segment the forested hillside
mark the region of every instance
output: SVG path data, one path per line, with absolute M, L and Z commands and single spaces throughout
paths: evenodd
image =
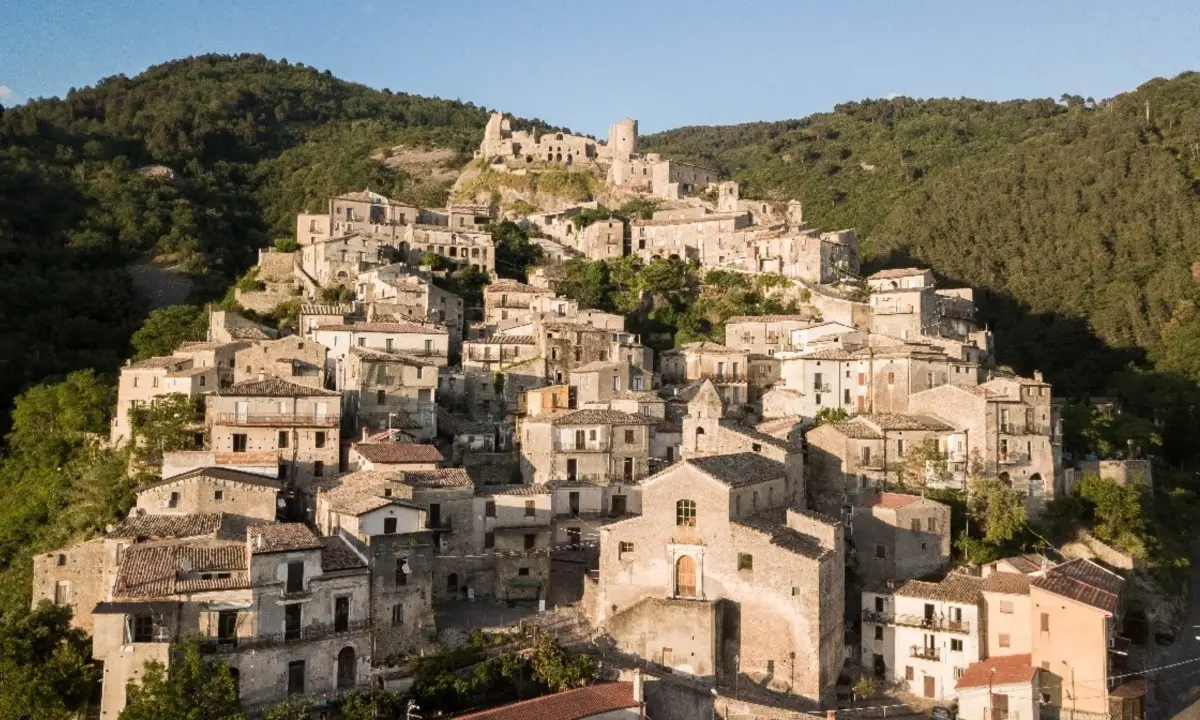
M 1118 392 L 1171 418 L 1166 431 L 1195 439 L 1195 383 L 1200 380 L 1200 319 L 1195 316 L 1200 287 L 1192 281 L 1191 263 L 1200 257 L 1200 74 L 1186 73 L 1171 80 L 1153 80 L 1134 91 L 1100 102 L 1078 97 L 996 103 L 967 100 L 876 100 L 840 105 L 833 112 L 790 121 L 709 128 L 684 128 L 645 138 L 641 148 L 709 164 L 743 183 L 743 196 L 803 199 L 808 222 L 823 228 L 858 227 L 868 270 L 900 262 L 930 265 L 944 280 L 981 289 L 980 312 L 996 333 L 999 360 L 1022 371 L 1045 370 L 1061 394 Z M 1158 373 L 1127 372 L 1128 363 L 1145 360 Z

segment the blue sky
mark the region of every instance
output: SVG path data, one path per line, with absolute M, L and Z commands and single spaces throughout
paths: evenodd
M 330 70 L 337 76 L 375 87 L 464 100 L 600 135 L 619 117 L 638 117 L 643 134 L 687 124 L 718 124 L 797 117 L 832 108 L 837 102 L 898 94 L 920 97 L 1057 97 L 1065 92 L 1101 98 L 1132 88 L 1148 79 L 1200 68 L 1200 6 L 1184 1 L 1033 0 L 892 0 L 888 2 L 773 0 L 607 0 L 602 2 L 522 0 L 3 0 L 0 4 L 0 103 L 11 105 L 30 98 L 57 95 L 116 73 L 132 74 L 169 59 L 210 52 L 257 52 Z

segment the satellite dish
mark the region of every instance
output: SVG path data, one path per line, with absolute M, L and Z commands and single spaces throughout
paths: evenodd
M 193 567 L 191 560 L 187 557 L 182 557 L 179 562 L 179 566 L 180 570 L 184 573 L 189 573 L 192 571 Z

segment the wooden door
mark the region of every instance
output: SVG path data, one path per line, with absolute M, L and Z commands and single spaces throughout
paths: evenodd
M 694 597 L 696 594 L 696 574 L 695 561 L 691 556 L 683 555 L 678 560 L 676 564 L 676 595 L 684 597 Z
M 935 698 L 935 677 L 926 675 L 923 679 L 924 681 L 924 697 L 929 698 Z

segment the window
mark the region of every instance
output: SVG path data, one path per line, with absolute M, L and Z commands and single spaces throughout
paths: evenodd
M 495 546 L 495 533 L 490 531 L 485 533 L 484 540 L 484 549 L 493 549 Z
M 153 617 L 150 615 L 138 615 L 133 617 L 132 626 L 132 633 L 131 640 L 135 643 L 153 641 L 154 629 Z
M 676 507 L 676 522 L 677 526 L 696 527 L 696 508 L 695 501 L 684 499 L 677 501 Z
M 206 386 L 206 377 L 202 374 L 199 378 L 199 386 L 203 387 Z
M 913 519 L 911 522 L 911 530 L 914 532 L 920 532 L 921 528 L 921 524 L 920 519 Z
M 895 382 L 895 372 L 888 372 L 887 377 L 887 381 L 889 385 L 893 385 Z
M 965 669 L 961 667 L 954 667 L 954 679 L 957 680 L 961 679 L 964 673 Z
M 525 577 L 530 576 L 530 569 L 527 567 L 518 568 L 518 576 Z
M 394 517 L 384 518 L 384 526 L 383 530 L 384 534 L 395 534 L 397 529 L 397 519 Z
M 914 681 L 914 670 L 912 666 L 906 666 L 905 671 L 905 679 L 908 681 Z
M 875 544 L 875 557 L 879 559 L 886 559 L 887 555 L 887 551 L 885 546 L 880 544 Z
M 222 644 L 235 644 L 237 635 L 238 611 L 234 610 L 223 610 L 218 612 L 218 642 Z
M 496 508 L 495 501 L 490 500 L 485 502 L 485 517 L 496 518 Z
M 875 611 L 880 613 L 884 612 L 885 608 L 885 602 L 884 598 L 880 597 L 875 597 Z
M 531 550 L 536 548 L 537 534 L 524 534 L 524 549 Z
M 999 612 L 1005 614 L 1012 614 L 1014 610 L 1012 601 L 1001 600 L 999 603 Z
M 364 337 L 358 337 L 357 340 L 357 345 L 360 347 L 365 347 L 365 342 L 366 338 Z
M 66 562 L 66 554 L 58 554 L 57 559 L 57 565 L 61 567 L 61 566 L 65 566 Z
M 313 466 L 313 477 L 324 477 L 323 468 L 324 465 L 322 461 L 314 461 Z
M 387 352 L 392 352 L 394 348 L 394 338 L 385 338 L 385 348 Z
M 223 490 L 214 490 L 214 501 L 222 501 L 224 498 L 224 494 Z
M 625 554 L 634 552 L 634 545 L 632 542 L 620 541 L 618 547 L 619 557 L 623 557 Z
M 180 492 L 171 492 L 169 498 L 168 503 L 168 507 L 173 508 L 177 507 L 179 503 L 180 499 Z
M 385 405 L 387 397 L 385 390 L 377 390 L 376 397 L 376 405 Z
M 297 660 L 289 662 L 288 667 L 288 695 L 300 695 L 305 693 L 305 660 Z
M 879 640 L 884 640 L 884 630 L 882 625 L 876 625 L 874 631 L 874 639 Z
M 998 643 L 999 647 L 1005 648 L 1010 647 L 1011 643 L 1009 634 L 1000 634 L 998 637 Z
M 633 444 L 635 441 L 635 431 L 632 429 L 627 429 L 624 431 L 625 443 L 628 444 Z
M 963 652 L 963 641 L 959 639 L 951 639 L 950 644 L 950 650 L 953 652 Z
M 277 441 L 277 448 L 284 449 L 288 447 L 288 431 L 279 431 Z
M 753 570 L 753 558 L 752 554 L 740 553 L 738 555 L 738 570 L 740 571 L 744 570 L 749 571 Z
M 404 609 L 402 603 L 395 603 L 392 608 L 392 618 L 391 622 L 393 626 L 398 626 L 403 624 L 404 620 Z
M 246 452 L 247 448 L 247 434 L 237 433 L 232 435 L 232 446 L 233 452 Z
M 597 429 L 592 429 L 588 431 L 588 437 L 590 441 L 597 441 Z
M 286 592 L 291 593 L 303 592 L 304 562 L 287 562 L 287 569 Z
M 57 605 L 67 605 L 70 601 L 70 583 L 67 581 L 57 581 L 55 586 L 54 603 Z
M 314 446 L 319 449 L 324 448 L 326 444 L 326 433 L 323 431 L 316 431 L 314 437 Z
M 396 558 L 395 567 L 395 584 L 398 586 L 406 586 L 408 576 L 410 572 L 410 568 L 406 557 Z
M 536 514 L 535 501 L 531 500 L 526 500 L 524 507 L 524 513 L 525 517 L 534 517 Z
M 1040 618 L 1040 628 L 1041 632 L 1050 632 L 1050 617 L 1048 613 L 1041 613 Z
M 736 495 L 735 498 L 735 516 L 740 517 L 742 511 L 741 506 L 741 501 L 742 499 L 740 495 Z
M 902 439 L 897 439 L 897 453 L 898 457 L 904 457 L 906 449 L 906 442 Z
M 938 524 L 937 519 L 932 517 L 926 519 L 926 528 L 927 532 L 934 533 L 938 532 Z

